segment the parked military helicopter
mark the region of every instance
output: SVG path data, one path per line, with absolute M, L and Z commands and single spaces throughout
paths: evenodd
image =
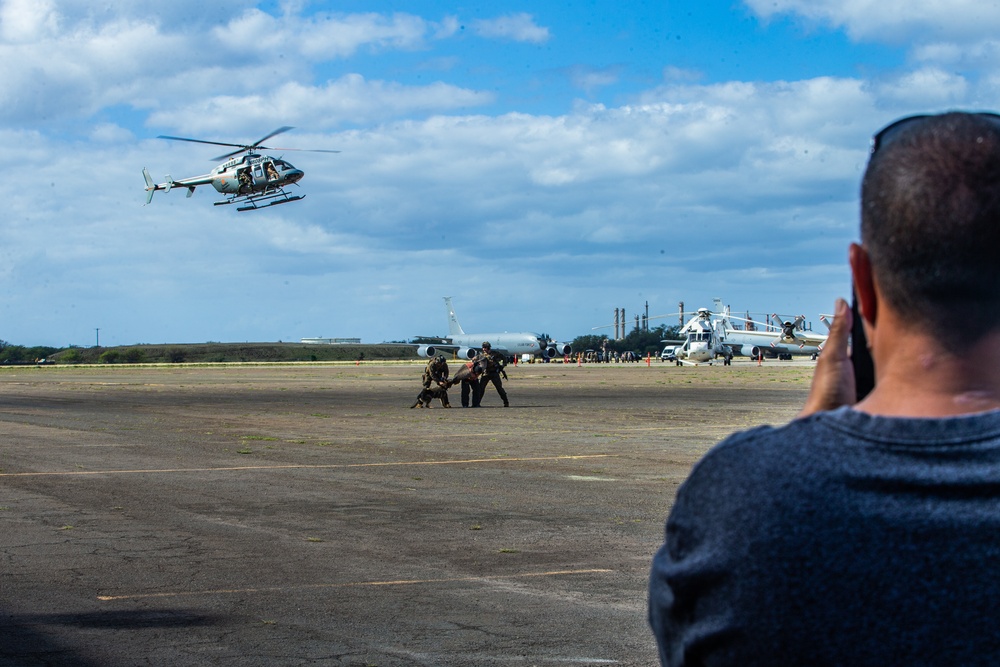
M 146 182 L 147 204 L 151 203 L 154 192 L 160 190 L 167 192 L 176 187 L 187 189 L 187 197 L 191 197 L 198 186 L 211 185 L 226 197 L 221 201 L 216 201 L 214 205 L 246 204 L 237 207 L 237 211 L 248 211 L 302 199 L 306 195 L 291 195 L 285 191 L 285 187 L 297 183 L 304 176 L 304 172 L 283 159 L 257 153 L 257 150 L 299 151 L 329 153 L 339 153 L 335 150 L 263 147 L 262 142 L 294 128 L 287 126 L 282 126 L 252 144 L 239 144 L 161 135 L 157 138 L 213 145 L 236 147 L 235 151 L 213 158 L 213 160 L 226 160 L 207 174 L 178 180 L 174 180 L 168 175 L 165 183 L 155 184 L 147 169 L 143 167 L 143 175 Z
M 804 329 L 805 316 L 800 316 L 792 320 L 785 320 L 776 314 L 772 316 L 774 323 L 765 324 L 749 319 L 731 315 L 728 306 L 724 307 L 720 298 L 714 300 L 715 309 L 700 308 L 678 332 L 685 338 L 674 340 L 670 339 L 661 341 L 676 346 L 672 351 L 677 365 L 688 364 L 711 363 L 721 356 L 725 365 L 730 365 L 734 356 L 748 356 L 754 358 L 765 356 L 775 356 L 780 359 L 792 359 L 793 355 L 808 355 L 816 359 L 828 336 Z M 738 320 L 748 323 L 741 328 L 736 328 L 730 320 Z M 673 313 L 649 318 L 675 317 L 679 314 Z M 821 320 L 829 326 L 824 316 Z

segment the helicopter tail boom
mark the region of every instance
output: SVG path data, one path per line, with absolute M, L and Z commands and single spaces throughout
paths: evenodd
M 204 185 L 213 184 L 213 175 L 211 174 L 178 180 L 175 181 L 171 176 L 167 175 L 164 183 L 155 183 L 151 177 L 147 169 L 143 168 L 143 176 L 146 182 L 147 204 L 151 203 L 152 198 L 155 191 L 162 190 L 168 192 L 175 187 L 183 188 L 187 190 L 186 196 L 191 198 L 197 186 Z

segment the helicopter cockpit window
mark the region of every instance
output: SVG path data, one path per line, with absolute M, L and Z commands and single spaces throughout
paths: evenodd
M 292 168 L 288 163 L 281 160 L 274 160 L 274 164 L 277 169 L 282 172 L 287 171 Z

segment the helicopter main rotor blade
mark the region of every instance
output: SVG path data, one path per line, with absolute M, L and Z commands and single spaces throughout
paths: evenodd
M 269 134 L 260 139 L 256 142 L 250 145 L 255 148 L 259 147 L 267 149 L 268 148 L 259 146 L 265 141 L 276 135 L 286 132 L 294 128 L 291 126 L 283 126 L 273 131 Z
M 244 151 L 251 152 L 257 149 L 268 150 L 310 152 L 327 153 L 339 153 L 339 150 L 314 149 L 284 148 L 263 146 L 262 143 L 270 138 L 295 128 L 291 126 L 283 126 L 268 134 L 252 144 L 245 144 L 213 141 L 182 137 L 160 135 L 156 138 L 219 146 L 233 147 L 237 149 L 226 154 L 212 158 L 212 161 L 225 160 Z
M 158 135 L 157 138 L 169 140 L 173 140 L 214 145 L 239 147 L 243 150 L 249 147 L 244 144 L 229 143 L 203 140 L 163 135 Z
M 285 148 L 279 147 L 274 147 L 258 146 L 257 148 L 266 150 L 283 151 L 308 152 L 327 153 L 340 153 L 340 150 L 318 149 Z
M 239 149 L 223 155 L 210 158 L 210 161 L 215 162 L 226 160 L 231 157 L 250 150 L 250 147 L 242 147 Z

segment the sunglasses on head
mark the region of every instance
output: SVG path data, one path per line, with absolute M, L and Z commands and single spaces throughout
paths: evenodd
M 919 114 L 901 118 L 889 124 L 874 135 L 871 140 L 870 150 L 870 154 L 873 155 L 884 145 L 892 141 L 894 136 L 903 128 L 934 116 L 931 114 Z M 973 115 L 988 119 L 1000 126 L 1000 114 L 985 112 L 980 112 Z

